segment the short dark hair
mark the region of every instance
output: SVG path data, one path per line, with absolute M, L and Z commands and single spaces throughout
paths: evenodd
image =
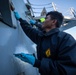
M 50 15 L 51 17 L 51 19 L 56 19 L 57 21 L 56 27 L 60 27 L 63 21 L 63 17 L 64 18 L 62 14 L 63 13 L 61 13 L 57 11 L 51 11 L 47 13 L 46 16 Z

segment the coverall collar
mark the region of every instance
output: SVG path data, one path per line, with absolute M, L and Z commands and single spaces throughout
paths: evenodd
M 60 31 L 59 30 L 59 29 L 57 28 L 55 28 L 53 29 L 43 35 L 48 36 L 53 34 Z
M 51 30 L 50 31 L 45 33 L 45 32 L 40 33 L 39 35 L 43 37 L 44 36 L 48 36 L 60 31 L 59 28 L 55 28 Z

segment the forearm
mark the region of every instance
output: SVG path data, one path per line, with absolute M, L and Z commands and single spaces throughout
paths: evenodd
M 39 68 L 41 64 L 41 61 L 37 59 L 35 59 L 35 62 L 34 67 L 35 67 Z
M 57 62 L 47 58 L 43 58 L 42 60 L 36 60 L 34 66 L 35 67 L 39 68 L 39 72 L 42 74 L 49 75 L 53 74 L 51 75 L 59 75 L 57 67 Z
M 20 18 L 20 20 L 19 18 L 20 24 L 23 30 L 26 34 L 33 42 L 37 44 L 38 36 L 38 31 L 34 28 L 32 28 L 32 27 L 27 21 Z

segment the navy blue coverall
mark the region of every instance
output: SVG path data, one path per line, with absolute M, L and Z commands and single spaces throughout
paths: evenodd
M 37 55 L 38 59 L 36 59 L 34 66 L 35 67 L 37 67 L 38 68 L 41 75 L 76 75 L 76 42 L 75 40 L 71 35 L 61 31 L 57 28 L 53 29 L 50 31 L 46 33 L 44 33 L 33 28 L 28 25 L 28 23 L 20 18 L 20 20 L 19 18 L 20 24 L 23 30 L 26 34 L 33 42 L 37 44 Z

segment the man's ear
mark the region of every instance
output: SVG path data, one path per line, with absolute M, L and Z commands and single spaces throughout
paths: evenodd
M 51 22 L 55 25 L 57 22 L 57 20 L 55 19 Z

